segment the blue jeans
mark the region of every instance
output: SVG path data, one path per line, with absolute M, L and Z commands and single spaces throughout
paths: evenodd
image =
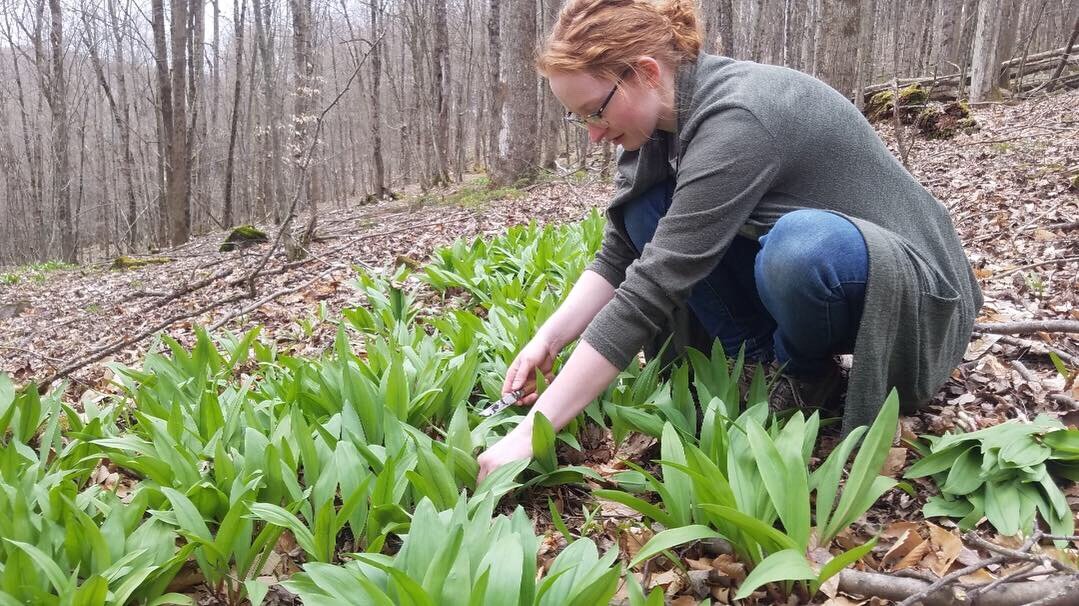
M 834 354 L 851 353 L 862 312 L 868 271 L 868 257 L 865 242 L 857 228 L 842 216 L 825 211 L 804 208 L 785 215 L 758 241 L 737 235 L 714 270 L 693 288 L 687 302 L 690 310 L 711 338 L 720 340 L 729 355 L 735 355 L 745 343 L 747 358 L 760 361 L 777 360 L 791 375 L 810 377 L 820 372 Z M 654 234 L 660 219 L 671 206 L 674 184 L 672 180 L 656 186 L 622 208 L 625 227 L 639 255 Z

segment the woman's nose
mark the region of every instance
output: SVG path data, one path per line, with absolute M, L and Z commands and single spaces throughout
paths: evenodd
M 606 132 L 607 128 L 589 123 L 588 128 L 589 139 L 592 144 L 598 143 L 602 139 Z

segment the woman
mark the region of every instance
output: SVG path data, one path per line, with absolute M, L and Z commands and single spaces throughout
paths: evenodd
M 751 358 L 774 359 L 791 375 L 811 384 L 834 384 L 834 353 L 853 353 L 843 424 L 845 432 L 873 421 L 888 392 L 896 387 L 904 407 L 915 407 L 929 400 L 964 354 L 982 297 L 945 208 L 904 169 L 849 100 L 820 81 L 793 70 L 701 54 L 693 0 L 568 0 L 536 62 L 571 120 L 587 127 L 592 142 L 608 140 L 622 147 L 603 247 L 563 304 L 519 354 L 507 373 L 504 392 L 520 389 L 537 370 L 549 373 L 556 354 L 578 336 L 582 340 L 545 393 L 524 398 L 521 404 L 536 404 L 521 423 L 479 457 L 481 478 L 505 462 L 531 457 L 532 416 L 540 411 L 559 429 L 603 391 L 647 343 L 679 326 L 680 312 L 732 353 L 744 342 Z

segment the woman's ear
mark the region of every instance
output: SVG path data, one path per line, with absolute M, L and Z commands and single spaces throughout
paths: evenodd
M 661 74 L 662 68 L 658 61 L 654 58 L 649 56 L 642 56 L 634 63 L 634 69 L 641 84 L 651 88 L 655 88 L 661 85 L 662 81 Z

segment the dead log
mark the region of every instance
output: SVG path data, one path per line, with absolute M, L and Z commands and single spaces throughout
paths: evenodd
M 920 601 L 925 606 L 1019 606 L 1037 602 L 1043 606 L 1062 606 L 1074 604 L 1075 596 L 1079 594 L 1079 576 L 1054 577 L 1053 582 L 1037 581 L 1018 582 L 1000 585 L 970 600 L 963 588 L 955 586 L 942 587 Z M 847 569 L 840 573 L 839 592 L 898 601 L 916 595 L 926 590 L 931 584 L 923 580 Z
M 1052 582 L 1040 581 L 1029 581 L 1001 584 L 970 599 L 966 590 L 959 586 L 946 586 L 919 600 L 923 606 L 1022 606 L 1037 602 L 1041 606 L 1069 606 L 1075 604 L 1075 596 L 1079 594 L 1079 576 L 1054 576 Z M 922 593 L 930 586 L 929 582 L 920 579 L 847 569 L 840 572 L 838 590 L 843 593 L 884 599 L 897 602 Z M 609 606 L 629 606 L 629 599 L 611 601 Z M 664 604 L 674 604 L 674 598 L 665 597 Z
M 1068 46 L 1053 50 L 1027 56 L 1027 62 L 1024 66 L 1024 77 L 1029 74 L 1052 70 L 1062 63 L 1061 58 L 1068 50 Z M 906 78 L 900 78 L 897 82 L 900 87 L 918 84 L 925 87 L 937 85 L 954 85 L 959 83 L 960 73 L 952 73 L 943 75 Z M 874 94 L 890 89 L 894 83 L 890 81 L 871 85 L 865 88 L 863 92 L 867 99 Z M 1014 67 L 1018 67 L 1022 57 L 1011 59 L 1000 64 L 1000 72 Z M 1067 56 L 1064 61 L 1069 64 L 1075 64 L 1078 60 L 1073 56 Z M 1015 78 L 1017 74 L 1011 74 L 1009 78 Z M 969 73 L 965 79 L 969 83 Z

